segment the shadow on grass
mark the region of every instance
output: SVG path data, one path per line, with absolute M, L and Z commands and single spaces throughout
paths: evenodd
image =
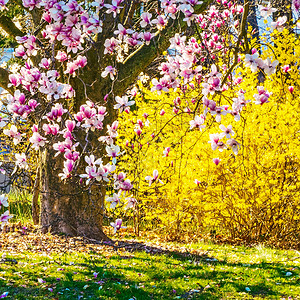
M 204 254 L 192 254 L 187 252 L 173 251 L 151 246 L 136 242 L 118 242 L 118 244 L 105 244 L 109 247 L 113 247 L 115 251 L 109 258 L 104 257 L 98 250 L 92 250 L 89 257 L 84 258 L 84 263 L 75 262 L 74 267 L 82 267 L 79 272 L 87 279 L 76 280 L 75 272 L 68 271 L 64 272 L 60 280 L 51 275 L 45 278 L 45 282 L 41 284 L 32 280 L 33 272 L 17 274 L 18 266 L 11 270 L 15 276 L 11 283 L 0 276 L 0 293 L 9 292 L 7 299 L 118 299 L 126 300 L 133 299 L 141 300 L 156 299 L 243 299 L 263 298 L 276 299 L 286 296 L 285 292 L 279 293 L 275 286 L 274 279 L 283 278 L 283 264 L 279 263 L 270 264 L 270 263 L 253 264 L 245 266 L 241 263 L 233 263 L 225 261 L 219 261 Z M 56 261 L 52 265 L 53 270 L 62 265 L 66 265 L 66 261 Z M 17 285 L 19 275 L 23 276 L 24 285 Z M 288 282 L 288 287 L 297 287 L 299 282 Z M 97 272 L 97 278 L 90 279 L 93 272 Z M 120 249 L 124 249 L 128 252 L 119 253 Z M 42 276 L 40 273 L 35 276 Z

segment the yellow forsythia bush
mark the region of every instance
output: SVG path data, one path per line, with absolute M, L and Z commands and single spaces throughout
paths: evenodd
M 183 110 L 175 114 L 173 110 L 175 101 L 181 101 L 182 107 L 190 105 L 202 91 L 194 90 L 186 94 L 176 91 L 160 95 L 145 88 L 139 83 L 139 90 L 135 99 L 137 107 L 128 114 L 123 113 L 120 120 L 119 144 L 126 151 L 117 167 L 129 175 L 135 186 L 135 196 L 139 203 L 134 217 L 142 226 L 158 230 L 174 239 L 186 233 L 196 235 L 213 230 L 225 237 L 249 242 L 254 241 L 263 241 L 275 245 L 291 245 L 299 240 L 300 226 L 300 168 L 299 164 L 300 150 L 300 88 L 299 67 L 300 48 L 299 39 L 283 30 L 278 40 L 273 36 L 274 46 L 262 49 L 262 59 L 270 57 L 279 61 L 276 74 L 266 77 L 263 83 L 258 82 L 258 75 L 241 64 L 235 74 L 241 73 L 244 79 L 239 88 L 245 90 L 245 99 L 252 101 L 244 108 L 240 121 L 236 122 L 232 116 L 228 116 L 218 124 L 210 115 L 206 121 L 206 128 L 201 131 L 195 129 L 191 130 L 189 121 L 195 118 L 193 114 Z M 219 124 L 232 125 L 235 133 L 234 137 L 242 146 L 236 156 L 231 150 L 213 151 L 209 143 L 209 134 L 220 131 Z M 272 94 L 268 103 L 261 105 L 255 104 L 253 95 L 257 93 L 257 88 L 261 84 Z M 149 180 L 145 180 L 146 176 L 153 176 L 154 169 L 158 171 L 160 182 L 156 181 L 149 187 Z M 137 132 L 136 123 L 143 122 L 142 133 Z M 213 159 L 218 157 L 221 161 L 218 165 L 213 164 Z M 288 73 L 281 67 L 289 65 Z M 232 96 L 228 90 L 228 98 Z

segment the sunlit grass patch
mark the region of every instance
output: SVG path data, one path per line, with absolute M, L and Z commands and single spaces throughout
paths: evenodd
M 12 189 L 8 195 L 9 203 L 9 209 L 10 213 L 13 217 L 10 222 L 32 223 L 32 194 L 25 190 Z

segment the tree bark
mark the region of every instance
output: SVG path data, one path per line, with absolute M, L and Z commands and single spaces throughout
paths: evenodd
M 55 152 L 51 149 L 45 149 L 41 154 L 41 177 L 42 181 L 41 194 L 41 224 L 43 232 L 62 233 L 72 236 L 80 236 L 100 240 L 108 240 L 102 229 L 103 215 L 103 210 L 105 191 L 105 186 L 92 186 L 88 188 L 76 178 L 71 178 L 61 183 L 57 175 L 61 170 L 62 159 L 54 158 Z

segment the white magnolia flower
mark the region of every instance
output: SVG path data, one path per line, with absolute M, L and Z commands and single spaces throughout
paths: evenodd
M 17 166 L 21 168 L 28 169 L 27 159 L 25 153 L 17 154 L 19 153 L 15 154 L 16 162 L 15 162 Z
M 117 103 L 117 104 L 114 105 L 114 109 L 119 109 L 121 113 L 126 107 L 127 107 L 131 106 L 135 104 L 135 101 L 129 101 L 127 96 L 123 96 L 123 97 L 116 96 L 115 99 Z
M 258 5 L 258 11 L 259 11 L 261 16 L 265 19 L 266 19 L 271 16 L 272 16 L 273 13 L 277 11 L 277 9 L 276 8 L 272 8 L 270 3 L 267 3 L 269 4 L 265 7 L 262 5 Z
M 0 207 L 2 206 L 7 207 L 9 206 L 8 202 L 8 198 L 5 194 L 1 194 L 0 197 Z
M 111 202 L 110 208 L 115 208 L 120 202 L 120 193 L 116 194 L 115 192 L 112 197 L 108 197 L 106 200 L 107 202 Z

